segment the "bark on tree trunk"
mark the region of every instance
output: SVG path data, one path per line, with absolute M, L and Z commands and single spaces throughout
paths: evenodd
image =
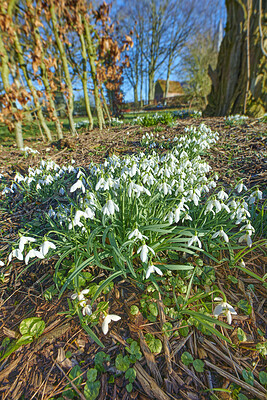
M 92 44 L 92 40 L 89 25 L 84 15 L 82 15 L 82 19 L 83 25 L 85 29 L 85 35 L 86 47 L 90 65 L 91 69 L 91 74 L 93 82 L 94 90 L 95 104 L 96 108 L 99 127 L 100 131 L 105 125 L 101 103 L 99 93 L 97 77 L 96 71 L 95 60 L 95 52 L 94 48 Z
M 67 100 L 67 111 L 70 127 L 70 129 L 73 136 L 77 133 L 76 130 L 74 121 L 73 117 L 74 105 L 74 98 L 72 84 L 70 75 L 68 67 L 68 63 L 66 53 L 62 42 L 59 36 L 58 31 L 58 25 L 54 5 L 52 0 L 50 7 L 51 18 L 53 27 L 53 32 L 55 36 L 56 43 L 59 51 L 62 62 L 65 79 L 67 85 L 69 96 Z
M 149 72 L 149 91 L 148 95 L 149 99 L 149 104 L 154 104 L 154 95 L 155 91 L 154 74 L 154 70 L 153 70 Z
M 84 96 L 86 110 L 89 121 L 89 130 L 93 130 L 93 119 L 91 111 L 90 102 L 88 94 L 87 83 L 87 58 L 85 41 L 83 33 L 79 34 L 81 45 L 82 51 L 82 55 L 83 61 L 82 59 L 83 65 L 83 69 L 82 80 Z M 81 22 L 81 18 L 79 15 L 80 20 Z
M 40 65 L 41 72 L 41 76 L 46 92 L 52 116 L 56 127 L 57 137 L 59 140 L 63 138 L 62 128 L 59 120 L 58 117 L 55 105 L 53 98 L 53 94 L 51 90 L 50 84 L 47 75 L 47 71 L 46 66 L 43 60 L 44 58 L 42 43 L 38 27 L 36 27 L 33 31 L 36 46 L 38 46 L 41 51 L 42 55 L 42 57 Z
M 1 58 L 2 64 L 1 62 L 0 68 L 3 86 L 6 93 L 8 93 L 10 87 L 9 80 L 9 73 L 10 73 L 8 65 L 9 61 L 9 58 L 4 45 L 1 35 L 1 30 L 0 33 L 0 48 Z M 14 130 L 16 138 L 16 142 L 19 149 L 22 151 L 23 147 L 22 124 L 21 121 L 15 121 L 14 124 Z M 13 115 L 15 114 L 17 110 L 16 105 L 15 103 L 12 103 L 12 111 Z
M 208 98 L 208 105 L 204 113 L 209 116 L 216 115 L 224 116 L 232 114 L 243 113 L 245 104 L 247 114 L 257 117 L 262 115 L 266 112 L 267 98 L 267 59 L 262 50 L 261 46 L 259 22 L 259 0 L 226 0 L 227 14 L 227 18 L 226 33 L 221 45 L 216 70 L 209 69 L 209 75 L 212 81 L 212 88 Z M 261 19 L 262 23 L 263 37 L 267 37 L 267 2 L 263 6 Z M 250 23 L 248 32 L 248 24 L 247 17 L 251 1 Z M 267 47 L 267 41 L 265 38 L 265 51 Z M 247 93 L 248 86 L 250 91 Z

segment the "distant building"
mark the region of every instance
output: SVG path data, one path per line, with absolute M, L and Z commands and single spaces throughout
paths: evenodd
M 180 82 L 176 81 L 169 81 L 169 89 L 167 94 L 166 99 L 168 99 L 184 95 L 184 92 Z M 155 98 L 156 102 L 162 102 L 165 98 L 166 80 L 157 80 L 155 86 Z

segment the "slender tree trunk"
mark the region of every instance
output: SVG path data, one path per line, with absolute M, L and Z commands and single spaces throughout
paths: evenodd
M 247 31 L 248 25 L 247 20 L 248 0 L 226 0 L 227 16 L 226 34 L 221 44 L 217 66 L 215 72 L 209 67 L 209 74 L 212 81 L 212 86 L 211 91 L 208 97 L 208 105 L 205 111 L 205 115 L 226 115 L 242 113 L 246 104 L 246 110 L 249 115 L 260 116 L 266 112 L 267 98 L 266 84 L 267 78 L 267 59 L 262 50 L 261 45 L 259 23 L 259 0 L 251 0 L 250 29 L 250 35 Z M 262 21 L 267 20 L 267 3 L 265 2 L 262 12 Z M 267 37 L 267 25 L 263 23 L 262 27 L 263 31 L 263 36 Z M 248 61 L 252 61 L 249 68 Z M 249 93 L 245 93 L 249 89 Z M 250 46 L 247 45 L 249 41 Z
M 43 51 L 41 39 L 39 31 L 37 27 L 36 26 L 33 30 L 35 42 L 36 46 L 38 46 L 42 53 L 42 59 L 40 64 L 41 74 L 42 79 L 46 92 L 54 122 L 56 127 L 57 137 L 58 139 L 62 139 L 63 137 L 62 129 L 57 113 L 51 89 L 47 75 L 47 72 L 45 64 L 43 60 L 44 56 Z
M 68 91 L 67 107 L 67 111 L 70 127 L 70 128 L 72 135 L 76 135 L 76 130 L 74 121 L 73 117 L 74 105 L 74 98 L 72 84 L 70 75 L 68 67 L 68 62 L 65 50 L 62 42 L 59 36 L 58 31 L 58 25 L 53 0 L 52 1 L 50 6 L 51 20 L 52 18 L 53 31 L 56 41 L 57 46 L 60 53 L 61 61 L 62 61 L 63 69 L 65 77 L 65 81 L 67 85 Z
M 155 86 L 154 79 L 155 73 L 154 69 L 151 68 L 149 72 L 149 91 L 148 95 L 149 99 L 149 104 L 154 104 L 154 100 Z
M 106 100 L 104 95 L 103 88 L 102 86 L 101 88 L 101 94 L 103 101 L 103 107 L 107 117 L 109 124 L 110 126 L 111 122 L 111 119 L 110 114 Z
M 101 129 L 106 126 L 105 125 L 101 104 L 101 100 L 100 100 L 98 84 L 97 77 L 95 62 L 96 59 L 95 50 L 93 46 L 92 41 L 89 24 L 88 23 L 84 15 L 82 15 L 82 19 L 83 25 L 85 29 L 85 35 L 86 47 L 90 65 L 91 69 L 91 74 L 93 82 L 95 103 L 96 108 L 99 127 Z
M 83 69 L 82 80 L 84 96 L 86 110 L 89 121 L 89 129 L 92 130 L 93 128 L 93 119 L 91 111 L 89 98 L 87 86 L 87 57 L 86 50 L 85 41 L 83 33 L 79 34 L 81 44 L 82 52 L 82 57 Z M 81 21 L 81 17 L 79 15 L 80 19 Z
M 24 59 L 22 49 L 17 35 L 15 31 L 14 32 L 14 45 L 17 53 L 20 66 L 21 69 L 24 75 L 25 79 L 33 97 L 33 99 L 36 109 L 37 116 L 43 129 L 48 140 L 48 141 L 52 141 L 52 138 L 50 130 L 47 125 L 43 114 L 37 93 L 37 92 L 29 75 L 26 65 L 26 61 Z
M 0 45 L 1 63 L 0 68 L 3 86 L 6 93 L 8 94 L 8 93 L 10 89 L 9 77 L 9 73 L 10 73 L 8 65 L 9 65 L 9 58 L 4 45 L 2 38 L 2 33 L 0 30 Z M 22 122 L 20 121 L 14 121 L 14 130 L 16 138 L 16 142 L 19 149 L 22 150 L 23 148 L 22 124 Z M 18 110 L 15 103 L 12 103 L 12 107 L 11 109 L 14 116 Z
M 134 88 L 134 100 L 135 108 L 139 107 L 138 106 L 138 88 L 137 83 L 135 83 Z
M 166 106 L 167 102 L 167 97 L 169 90 L 169 85 L 171 69 L 172 62 L 172 58 L 171 54 L 169 55 L 167 71 L 166 84 L 164 96 L 164 103 Z

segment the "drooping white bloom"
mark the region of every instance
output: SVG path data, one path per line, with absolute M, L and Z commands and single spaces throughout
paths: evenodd
M 150 274 L 155 272 L 160 275 L 162 276 L 163 274 L 163 272 L 157 267 L 151 264 L 150 266 L 149 264 L 149 266 L 146 273 L 146 279 L 148 279 L 150 275 Z
M 131 232 L 128 236 L 128 239 L 136 238 L 141 240 L 145 238 L 148 239 L 148 237 L 145 237 L 147 236 L 141 234 L 141 233 L 138 229 L 137 227 L 135 230 Z
M 245 241 L 246 241 L 248 246 L 251 247 L 252 245 L 252 241 L 251 236 L 250 236 L 248 231 L 247 230 L 246 234 L 242 235 L 239 239 L 238 241 L 239 243 Z
M 41 246 L 40 247 L 40 251 L 45 257 L 48 252 L 50 248 L 55 249 L 56 249 L 56 248 L 55 244 L 49 241 L 45 240 Z
M 77 298 L 79 302 L 85 301 L 85 295 L 89 293 L 89 289 L 85 289 L 80 292 L 76 293 L 75 293 L 71 295 L 71 299 L 75 300 Z
M 5 265 L 4 262 L 3 263 L 0 259 L 0 266 L 4 266 Z
M 63 196 L 65 194 L 65 190 L 62 188 L 60 188 L 59 193 L 59 194 Z
M 113 314 L 109 314 L 111 315 L 107 315 L 104 319 L 103 323 L 102 324 L 102 330 L 104 335 L 106 335 L 108 332 L 108 328 L 109 330 L 108 326 L 111 321 L 118 321 L 122 318 L 120 316 Z
M 25 244 L 29 243 L 30 242 L 35 242 L 36 240 L 35 238 L 23 236 L 20 239 L 19 245 L 19 249 L 22 253 L 23 252 Z
M 248 233 L 251 237 L 252 235 L 255 231 L 254 227 L 251 225 L 250 221 L 247 221 L 247 224 L 241 227 L 240 230 L 240 231 L 245 230 L 246 230 L 247 234 Z
M 151 251 L 155 256 L 155 253 L 153 249 L 145 244 L 144 244 L 137 250 L 137 254 L 141 253 L 140 256 L 141 261 L 145 263 L 147 262 L 148 258 L 148 252 Z
M 43 260 L 44 256 L 41 251 L 35 250 L 36 249 L 31 249 L 28 253 L 25 258 L 25 264 L 28 265 L 29 259 L 32 258 L 36 257 Z
M 212 239 L 217 238 L 219 236 L 224 238 L 225 242 L 227 242 L 228 244 L 229 240 L 229 239 L 227 235 L 223 230 L 222 227 L 220 230 L 213 234 Z
M 82 189 L 82 192 L 85 193 L 85 187 L 82 181 L 83 180 L 78 179 L 80 180 L 77 180 L 77 182 L 71 186 L 70 191 L 71 192 L 73 192 L 77 190 L 78 189 Z
M 190 247 L 193 243 L 197 242 L 197 243 L 200 249 L 202 246 L 201 242 L 200 240 L 196 234 L 194 235 L 189 239 L 188 243 L 188 247 Z
M 112 201 L 114 200 L 108 200 L 104 207 L 102 209 L 103 214 L 106 215 L 112 215 L 116 212 L 114 211 L 119 211 L 119 207 Z
M 247 187 L 242 183 L 244 182 L 240 182 L 236 187 L 237 192 L 239 193 L 243 192 L 241 191 L 243 190 L 247 191 Z
M 221 200 L 227 200 L 229 196 L 228 195 L 222 188 L 221 190 L 217 195 L 218 199 Z
M 97 183 L 95 189 L 97 191 L 101 188 L 99 187 L 103 187 L 104 182 L 105 184 L 105 180 L 102 176 Z
M 83 306 L 82 312 L 84 316 L 87 315 L 89 316 L 92 315 L 92 309 L 91 305 L 85 304 Z
M 213 314 L 217 319 L 218 317 L 218 316 L 222 314 L 226 315 L 228 324 L 230 325 L 232 321 L 232 315 L 237 315 L 237 313 L 233 307 L 229 304 L 227 302 L 223 302 L 223 299 L 219 298 L 215 298 L 214 300 L 216 301 L 220 301 L 220 302 L 215 308 L 213 312 Z
M 11 261 L 13 257 L 15 257 L 20 260 L 22 261 L 23 259 L 23 255 L 21 251 L 19 250 L 21 249 L 14 249 L 9 255 L 8 261 L 10 262 Z

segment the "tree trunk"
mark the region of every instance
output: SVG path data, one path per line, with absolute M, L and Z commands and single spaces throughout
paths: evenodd
M 266 84 L 267 78 L 267 60 L 261 45 L 260 31 L 262 28 L 263 33 L 263 37 L 267 37 L 267 3 L 264 4 L 261 17 L 262 25 L 259 29 L 259 0 L 226 0 L 227 14 L 227 18 L 226 33 L 221 45 L 216 70 L 209 69 L 209 75 L 212 81 L 212 88 L 208 98 L 208 105 L 204 113 L 209 116 L 216 115 L 222 116 L 227 115 L 241 113 L 246 109 L 247 114 L 257 117 L 262 115 L 266 112 L 267 98 Z M 248 11 L 251 5 L 251 12 L 248 22 Z M 266 52 L 266 39 L 264 44 Z
M 104 95 L 103 88 L 102 86 L 101 89 L 101 94 L 103 101 L 103 108 L 106 114 L 109 124 L 110 126 L 111 122 L 111 119 L 107 103 Z
M 92 41 L 89 24 L 88 23 L 84 15 L 82 15 L 82 20 L 85 31 L 85 37 L 87 52 L 91 69 L 91 74 L 93 82 L 94 90 L 95 104 L 96 108 L 99 127 L 101 129 L 106 126 L 105 125 L 101 103 L 99 93 L 98 83 L 97 78 L 95 61 L 96 59 L 95 50 L 93 46 Z
M 52 138 L 50 130 L 47 125 L 43 114 L 42 111 L 37 92 L 29 75 L 28 71 L 26 67 L 26 63 L 23 57 L 23 54 L 21 46 L 17 35 L 15 31 L 14 32 L 14 45 L 17 53 L 20 66 L 21 69 L 24 75 L 25 79 L 33 97 L 34 104 L 36 108 L 36 110 L 37 116 L 48 140 L 48 141 L 52 141 Z
M 155 72 L 153 68 L 152 70 L 149 71 L 149 91 L 148 96 L 149 104 L 154 104 L 155 85 L 154 80 L 154 76 Z
M 45 64 L 43 60 L 44 58 L 42 43 L 38 27 L 34 27 L 33 32 L 35 41 L 35 45 L 40 49 L 42 54 L 41 56 L 42 58 L 40 63 L 41 75 L 42 80 L 45 88 L 52 116 L 55 123 L 57 135 L 57 139 L 62 139 L 63 137 L 62 129 L 57 113 L 55 105 L 53 98 L 53 94 L 50 85 L 47 75 L 46 65 Z
M 93 119 L 91 111 L 90 103 L 87 86 L 87 57 L 86 50 L 85 41 L 83 33 L 79 33 L 82 51 L 82 57 L 83 69 L 82 80 L 84 96 L 86 110 L 89 121 L 89 129 L 92 130 L 93 128 Z M 80 20 L 81 22 L 81 18 L 80 16 Z
M 65 77 L 65 81 L 67 85 L 69 95 L 67 101 L 67 111 L 70 127 L 70 128 L 72 135 L 76 135 L 76 130 L 74 121 L 73 117 L 74 105 L 74 98 L 72 84 L 70 75 L 68 67 L 68 62 L 65 50 L 62 42 L 59 36 L 58 29 L 57 16 L 56 18 L 55 8 L 52 0 L 50 7 L 51 18 L 53 27 L 53 31 L 58 49 L 60 53 L 60 56 L 62 61 L 63 69 Z
M 164 98 L 164 105 L 168 104 L 167 103 L 167 97 L 169 90 L 169 83 L 171 70 L 172 60 L 171 54 L 169 57 L 167 71 L 166 85 L 165 89 Z
M 1 34 L 1 30 L 0 33 L 0 45 L 1 63 L 0 68 L 3 86 L 4 89 L 6 93 L 8 93 L 10 89 L 9 76 L 10 71 L 8 66 L 9 62 L 9 58 L 4 45 Z M 16 138 L 16 142 L 19 149 L 22 151 L 23 147 L 22 124 L 21 121 L 15 121 L 14 124 L 14 130 Z M 11 108 L 13 115 L 14 116 L 18 110 L 17 111 L 16 104 L 12 102 L 12 108 Z

